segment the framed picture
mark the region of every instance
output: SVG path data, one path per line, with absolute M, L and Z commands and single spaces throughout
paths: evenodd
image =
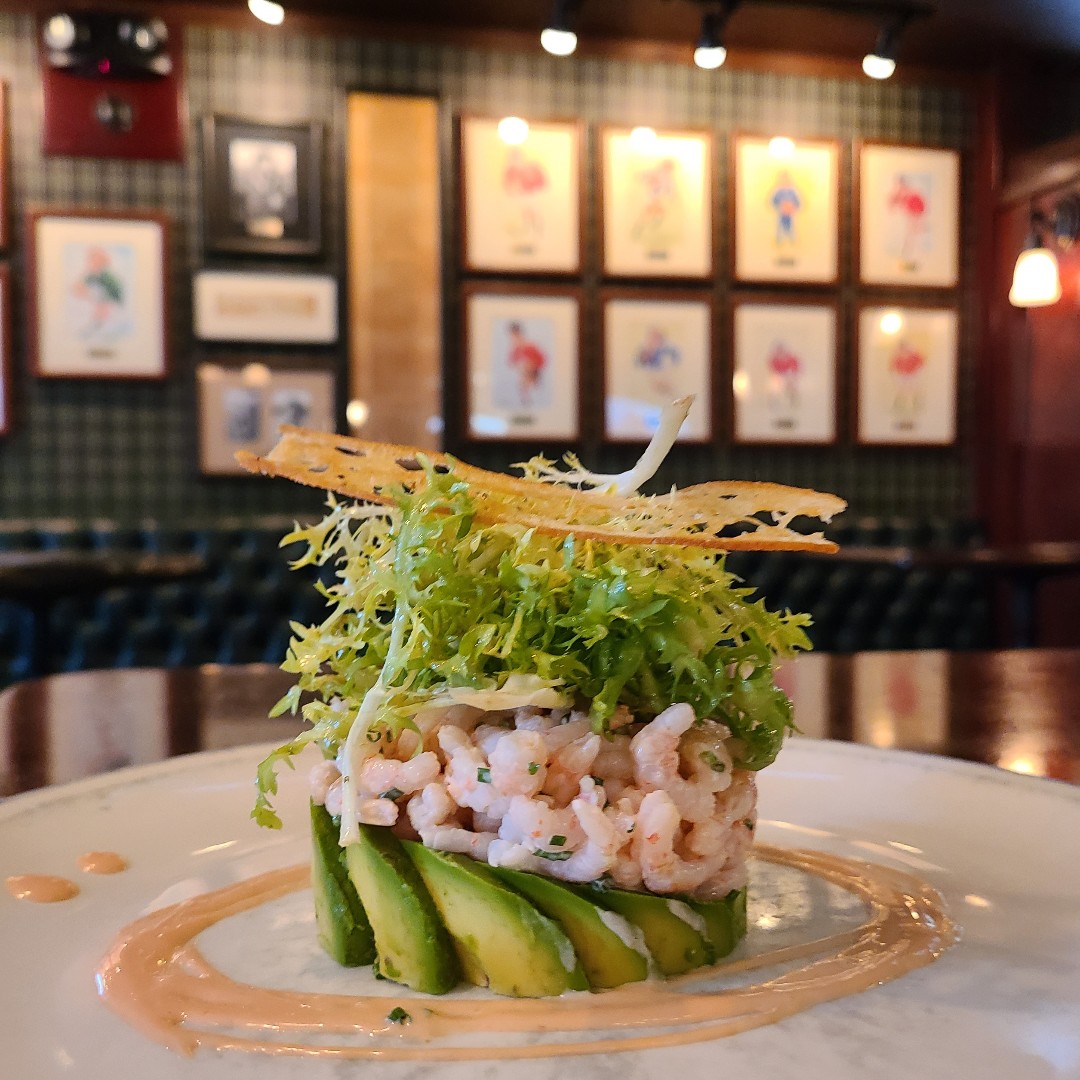
M 737 298 L 733 303 L 731 328 L 733 435 L 736 444 L 832 444 L 837 438 L 838 304 L 834 301 L 799 300 L 790 296 L 756 296 Z
M 575 122 L 529 122 L 465 116 L 459 120 L 459 152 L 462 231 L 462 265 L 466 271 L 504 273 L 577 274 L 581 267 L 582 229 L 581 125 Z
M 952 288 L 959 283 L 959 256 L 960 154 L 954 150 L 866 143 L 859 147 L 858 192 L 859 218 L 858 254 L 860 282 L 873 285 L 903 285 Z
M 338 295 L 336 279 L 330 275 L 206 270 L 195 273 L 193 295 L 195 336 L 201 340 L 289 344 L 334 344 L 338 338 Z
M 11 272 L 9 266 L 0 266 L 0 434 L 5 434 L 10 430 L 11 420 L 11 389 L 12 385 L 11 370 L 12 355 L 11 332 Z
M 169 224 L 164 216 L 147 212 L 65 211 L 31 211 L 27 220 L 28 332 L 31 371 L 41 378 L 91 378 L 164 379 L 168 368 L 167 332 Z
M 203 119 L 203 168 L 204 244 L 207 253 L 288 256 L 319 256 L 323 247 L 321 218 L 323 126 L 313 122 L 270 124 L 233 116 L 215 115 Z
M 958 344 L 958 312 L 948 307 L 900 307 L 865 303 L 858 311 L 857 328 L 856 430 L 859 443 L 885 445 L 951 445 L 956 439 Z
M 580 332 L 580 293 L 577 288 L 515 285 L 474 285 L 464 289 L 463 340 L 464 373 L 466 393 L 466 431 L 469 438 L 485 440 L 539 440 L 575 441 L 579 436 L 580 393 L 579 384 Z
M 602 171 L 600 219 L 602 228 L 603 273 L 613 277 L 709 279 L 713 270 L 713 230 L 712 138 L 709 132 L 655 132 L 647 128 L 624 129 L 604 128 L 601 133 Z
M 713 433 L 712 358 L 713 307 L 707 294 L 674 293 L 661 297 L 641 291 L 611 291 L 602 295 L 605 439 L 615 442 L 647 442 L 657 430 L 664 405 L 692 393 L 696 398 L 679 434 L 679 441 L 699 443 L 710 441 Z
M 732 188 L 733 276 L 737 281 L 832 284 L 839 280 L 839 143 L 834 140 L 797 140 L 743 135 L 735 137 L 732 158 Z
M 199 451 L 200 471 L 208 475 L 244 475 L 234 456 L 240 449 L 264 455 L 276 443 L 282 424 L 288 424 L 329 432 L 336 430 L 335 377 L 331 371 L 295 370 L 276 370 L 257 362 L 238 367 L 211 363 L 202 363 L 197 370 Z

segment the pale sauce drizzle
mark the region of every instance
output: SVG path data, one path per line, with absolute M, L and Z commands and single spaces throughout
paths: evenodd
M 758 846 L 754 857 L 808 872 L 852 892 L 867 904 L 868 916 L 859 927 L 808 943 L 736 961 L 671 980 L 633 984 L 601 993 L 577 993 L 551 999 L 420 997 L 403 988 L 400 998 L 299 993 L 238 983 L 210 965 L 192 943 L 199 933 L 217 922 L 306 887 L 311 873 L 306 865 L 265 874 L 152 913 L 125 928 L 97 970 L 98 991 L 109 1006 L 146 1035 L 186 1055 L 201 1047 L 340 1058 L 423 1059 L 523 1058 L 643 1049 L 714 1039 L 772 1023 L 817 1004 L 853 994 L 931 963 L 958 938 L 937 891 L 906 872 L 816 852 Z M 537 1032 L 582 1033 L 582 1039 L 503 1045 L 439 1045 L 448 1036 L 496 1034 L 513 1037 Z M 750 985 L 694 992 L 694 984 L 724 974 L 742 973 L 806 961 Z M 408 1024 L 390 1023 L 387 1013 L 399 1003 L 410 1015 Z M 329 1045 L 314 1039 L 349 1035 L 356 1041 Z
M 93 851 L 80 856 L 77 862 L 81 871 L 94 874 L 109 875 L 120 873 L 128 869 L 129 864 L 121 855 L 110 851 Z
M 27 874 L 8 877 L 5 882 L 7 890 L 16 899 L 39 903 L 53 903 L 65 901 L 74 898 L 80 891 L 78 885 L 68 879 L 51 875 Z

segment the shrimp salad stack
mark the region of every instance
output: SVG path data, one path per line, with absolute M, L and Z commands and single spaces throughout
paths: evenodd
M 320 941 L 340 963 L 374 963 L 377 974 L 426 992 L 443 993 L 462 979 L 516 996 L 540 996 L 680 973 L 726 956 L 744 933 L 747 862 L 756 823 L 756 772 L 773 761 L 792 722 L 790 703 L 773 680 L 774 661 L 808 645 L 805 616 L 771 612 L 724 567 L 727 549 L 829 549 L 826 539 L 790 529 L 797 514 L 829 519 L 845 505 L 836 497 L 768 484 L 704 484 L 652 498 L 635 493 L 663 459 L 688 405 L 671 408 L 653 444 L 630 473 L 598 477 L 569 457 L 565 471 L 535 458 L 518 478 L 484 472 L 445 456 L 291 429 L 267 458 L 242 458 L 248 468 L 334 490 L 326 518 L 285 538 L 307 544 L 299 564 L 332 566 L 325 620 L 311 627 L 295 626 L 285 668 L 299 677 L 277 712 L 300 709 L 310 727 L 260 765 L 255 820 L 275 828 L 276 767 L 314 742 L 324 755 L 310 775 L 314 894 Z

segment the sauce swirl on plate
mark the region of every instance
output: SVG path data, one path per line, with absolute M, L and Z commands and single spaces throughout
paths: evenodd
M 538 1057 L 642 1049 L 714 1039 L 772 1023 L 820 1003 L 849 995 L 930 964 L 958 937 L 936 890 L 906 872 L 817 852 L 758 846 L 754 857 L 797 869 L 849 890 L 866 904 L 868 915 L 859 927 L 803 944 L 704 969 L 676 979 L 632 984 L 607 992 L 570 994 L 551 999 L 427 997 L 403 991 L 399 998 L 300 993 L 237 983 L 207 962 L 193 940 L 214 923 L 307 887 L 310 871 L 306 864 L 265 874 L 155 912 L 126 927 L 97 969 L 99 992 L 108 1005 L 144 1034 L 186 1055 L 201 1047 L 311 1056 L 428 1060 Z M 699 987 L 706 980 L 761 971 L 762 980 L 721 989 Z M 447 1045 L 449 1036 L 501 1035 L 507 1044 Z M 403 1006 L 411 1021 L 406 1024 L 393 1020 L 395 1005 Z M 541 1042 L 524 1042 L 521 1035 L 551 1033 Z M 330 1044 L 321 1040 L 335 1036 L 354 1040 Z

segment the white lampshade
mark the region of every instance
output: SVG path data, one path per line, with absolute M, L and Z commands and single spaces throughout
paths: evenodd
M 547 27 L 541 33 L 540 39 L 542 48 L 550 54 L 561 57 L 571 55 L 577 48 L 577 37 L 574 32 L 564 28 L 556 27 Z
M 895 61 L 890 57 L 879 55 L 875 53 L 868 53 L 864 58 L 862 63 L 863 71 L 868 77 L 878 80 L 885 80 L 891 77 L 895 71 L 896 65 Z
M 723 65 L 726 59 L 727 51 L 725 47 L 721 45 L 708 46 L 699 44 L 694 53 L 694 63 L 700 68 L 707 70 L 717 69 Z
M 248 0 L 248 8 L 253 15 L 260 20 L 270 25 L 280 25 L 284 22 L 285 12 L 283 5 L 272 0 Z
M 1043 247 L 1032 247 L 1021 251 L 1016 263 L 1009 298 L 1011 304 L 1018 307 L 1035 307 L 1053 305 L 1061 298 L 1061 286 L 1057 260 L 1053 252 Z

